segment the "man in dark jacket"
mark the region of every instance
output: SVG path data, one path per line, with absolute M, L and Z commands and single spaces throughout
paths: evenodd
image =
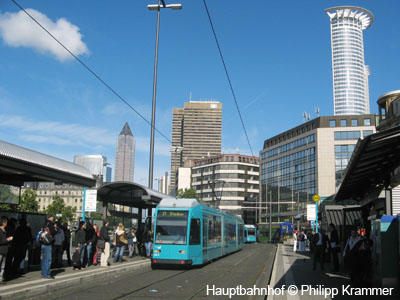
M 13 272 L 17 274 L 23 272 L 23 268 L 21 271 L 20 268 L 21 262 L 25 260 L 27 249 L 28 251 L 28 246 L 33 240 L 31 229 L 27 224 L 26 218 L 21 218 L 19 221 L 19 225 L 15 232 L 15 235 L 13 240 L 15 248 L 13 263 L 12 268 L 13 266 Z
M 100 234 L 99 239 L 100 240 L 104 241 L 104 248 L 102 249 L 101 256 L 101 267 L 106 268 L 108 267 L 108 260 L 110 253 L 110 238 L 108 232 L 108 228 L 109 222 L 107 219 L 103 221 L 103 225 L 100 230 Z
M 65 239 L 64 238 L 63 252 L 63 254 L 65 250 L 66 251 L 68 263 L 68 265 L 69 265 L 73 264 L 71 262 L 70 248 L 71 232 L 69 228 L 68 227 L 68 223 L 64 223 L 63 227 Z
M 339 263 L 338 254 L 340 250 L 340 243 L 338 231 L 336 229 L 334 224 L 332 223 L 328 226 L 330 226 L 330 231 L 331 229 L 330 235 L 329 250 L 332 255 L 332 258 L 334 267 L 334 271 L 337 272 L 339 271 Z
M 52 257 L 52 244 L 54 243 L 54 239 L 53 242 L 47 245 L 46 244 L 42 242 L 41 247 L 42 253 L 41 270 L 41 274 L 42 278 L 51 279 L 55 279 L 53 278 L 55 277 L 51 276 L 50 270 Z M 43 228 L 43 230 L 48 231 L 50 235 L 54 238 L 56 231 L 53 221 L 54 220 L 52 215 L 48 214 L 47 216 L 46 214 L 46 222 Z
M 86 240 L 86 231 L 85 229 L 86 225 L 84 221 L 81 221 L 79 224 L 79 228 L 77 232 L 76 233 L 76 238 L 75 236 L 76 241 L 76 245 L 75 246 L 77 251 L 79 251 L 80 255 L 80 264 L 83 270 L 84 268 L 85 270 L 84 259 L 85 251 L 87 243 Z
M 0 278 L 1 282 L 4 282 L 4 272 L 5 268 L 6 258 L 8 252 L 9 246 L 13 238 L 12 236 L 8 237 L 7 236 L 5 228 L 6 227 L 8 222 L 8 218 L 4 216 L 3 215 L 0 219 Z
M 95 249 L 95 247 L 97 240 L 97 235 L 94 230 L 92 224 L 91 224 L 88 222 L 87 221 L 86 228 L 86 241 L 87 247 L 86 245 L 87 255 L 87 262 L 86 267 L 88 267 L 90 263 L 91 264 L 92 264 L 93 258 L 93 249 Z

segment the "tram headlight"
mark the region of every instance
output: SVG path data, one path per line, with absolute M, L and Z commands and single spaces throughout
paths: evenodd
M 154 253 L 161 253 L 161 250 L 154 250 Z
M 179 250 L 179 254 L 186 254 L 186 251 L 185 250 L 181 250 L 180 252 Z

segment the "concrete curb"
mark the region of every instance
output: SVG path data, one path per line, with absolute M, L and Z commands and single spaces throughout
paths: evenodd
M 47 295 L 53 292 L 77 285 L 90 282 L 100 278 L 103 280 L 108 277 L 113 277 L 122 273 L 131 271 L 137 269 L 143 269 L 150 266 L 150 260 L 136 262 L 126 263 L 122 265 L 113 266 L 109 269 L 97 269 L 84 271 L 80 271 L 80 273 L 69 274 L 56 276 L 54 280 L 44 279 L 40 279 L 23 283 L 6 286 L 0 288 L 0 299 L 11 299 L 15 300 L 20 299 L 25 299 Z

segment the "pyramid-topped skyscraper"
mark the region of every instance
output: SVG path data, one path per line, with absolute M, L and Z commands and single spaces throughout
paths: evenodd
M 117 141 L 116 151 L 115 172 L 114 181 L 124 181 L 133 182 L 134 178 L 134 164 L 135 148 L 135 144 L 134 137 L 127 121 L 122 129 Z

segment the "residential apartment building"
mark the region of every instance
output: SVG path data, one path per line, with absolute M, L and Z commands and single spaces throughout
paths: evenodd
M 172 136 L 172 150 L 177 149 L 181 151 L 171 151 L 171 177 L 170 188 L 175 189 L 175 180 L 177 168 L 181 167 L 184 161 L 189 160 L 194 160 L 216 155 L 221 154 L 222 126 L 222 103 L 215 101 L 192 101 L 184 103 L 184 108 L 174 108 L 173 113 Z
M 260 199 L 258 219 L 259 223 L 269 222 L 270 206 L 272 210 L 272 222 L 279 222 L 292 221 L 292 217 L 305 209 L 307 203 L 313 203 L 312 196 L 317 194 L 323 199 L 332 195 L 338 190 L 348 163 L 358 139 L 371 134 L 375 132 L 376 119 L 375 115 L 344 115 L 342 116 L 322 116 L 265 140 L 263 150 L 260 151 L 261 182 L 260 189 Z
M 202 159 L 195 160 L 192 169 L 192 186 L 196 191 L 201 200 L 214 206 L 218 206 L 222 210 L 229 211 L 234 214 L 239 215 L 243 213 L 244 202 L 253 203 L 252 207 L 255 211 L 255 208 L 259 193 L 259 161 L 258 157 L 249 156 L 237 154 L 223 154 Z

